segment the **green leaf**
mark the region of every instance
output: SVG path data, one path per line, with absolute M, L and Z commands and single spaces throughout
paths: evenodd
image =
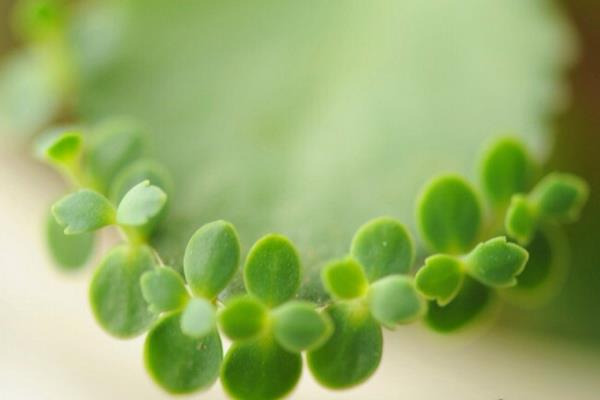
M 547 218 L 561 222 L 572 222 L 578 219 L 580 212 L 587 200 L 589 193 L 589 188 L 586 182 L 580 178 L 571 174 L 551 173 L 544 178 L 541 182 L 537 184 L 532 193 L 531 197 L 536 205 L 539 213 L 543 218 Z
M 422 317 L 426 310 L 426 304 L 424 300 L 417 291 L 411 278 L 399 275 L 393 275 L 381 279 L 372 284 L 369 290 L 368 301 L 370 310 L 373 317 L 383 325 L 391 329 L 400 324 L 406 324 L 414 321 Z
M 535 164 L 523 144 L 520 140 L 512 137 L 506 137 L 498 140 L 486 151 L 482 159 L 480 170 L 480 174 L 481 185 L 484 193 L 492 205 L 496 208 L 503 208 L 508 205 L 513 195 L 517 193 L 525 193 L 529 189 L 535 174 Z
M 66 2 L 54 0 L 24 0 L 16 3 L 13 13 L 14 21 L 14 28 L 21 37 L 27 40 L 39 41 L 49 39 L 57 34 L 64 28 L 68 13 L 66 6 Z
M 183 333 L 189 336 L 198 338 L 206 335 L 213 331 L 216 326 L 216 316 L 215 307 L 210 302 L 205 299 L 199 298 L 192 298 L 187 304 L 181 316 L 181 329 Z
M 323 386 L 334 389 L 348 388 L 359 384 L 366 380 L 375 372 L 381 360 L 382 352 L 382 335 L 380 326 L 373 318 L 366 307 L 347 303 L 335 303 L 326 307 L 325 312 L 332 320 L 334 327 L 333 334 L 322 346 L 308 353 L 307 358 L 308 366 L 316 380 Z
M 83 189 L 66 196 L 52 206 L 52 212 L 58 223 L 64 227 L 64 234 L 77 234 L 92 231 L 114 223 L 115 221 L 115 209 L 107 199 L 97 192 L 87 189 Z
M 333 326 L 328 316 L 317 311 L 314 304 L 298 301 L 291 301 L 282 305 L 273 311 L 273 331 L 275 338 L 284 349 L 293 352 L 300 352 L 317 348 L 327 340 L 333 331 Z
M 417 219 L 422 238 L 433 251 L 455 254 L 462 254 L 468 252 L 476 242 L 480 233 L 482 222 L 482 213 L 479 200 L 473 188 L 461 176 L 450 174 L 440 176 L 429 181 L 422 191 L 417 203 Z
M 525 246 L 531 239 L 536 230 L 538 222 L 538 216 L 537 209 L 529 202 L 528 198 L 522 195 L 515 195 L 512 199 L 509 207 L 506 213 L 505 220 L 505 229 L 508 235 L 509 236 Z
M 154 269 L 155 265 L 151 250 L 145 246 L 130 246 L 122 245 L 113 249 L 107 254 L 98 267 L 92 279 L 89 292 L 90 304 L 95 317 L 99 324 L 109 333 L 114 336 L 126 338 L 136 336 L 144 332 L 155 319 L 155 313 L 150 311 L 141 291 L 140 279 L 143 274 Z
M 72 168 L 74 163 L 80 160 L 83 146 L 83 139 L 80 132 L 71 130 L 54 130 L 54 129 L 41 136 L 36 145 L 36 151 L 39 157 L 57 166 L 68 168 Z
M 270 234 L 257 241 L 248 254 L 244 270 L 244 281 L 247 291 L 261 300 L 269 307 L 274 307 L 292 298 L 296 293 L 300 285 L 301 269 L 299 256 L 294 246 L 285 236 Z
M 284 397 L 291 392 L 300 379 L 302 367 L 302 360 L 300 354 L 289 352 L 283 348 L 270 336 L 265 336 L 251 341 L 235 342 L 226 354 L 221 372 L 221 382 L 226 392 L 234 399 L 253 400 L 265 400 L 278 399 Z
M 109 191 L 109 197 L 114 203 L 118 204 L 129 190 L 139 183 L 146 180 L 150 181 L 151 185 L 156 186 L 163 190 L 169 198 L 173 191 L 173 186 L 172 179 L 167 169 L 161 164 L 151 159 L 140 159 L 133 162 L 122 170 L 114 179 Z
M 145 299 L 148 303 L 153 311 L 158 312 L 174 311 L 184 307 L 188 300 L 189 296 L 182 278 L 176 271 L 169 267 L 161 267 L 143 274 L 140 281 L 142 293 Z
M 324 267 L 321 272 L 321 276 L 323 284 L 328 293 L 332 296 L 339 299 L 351 299 L 360 297 L 365 295 L 368 289 L 368 282 L 364 270 L 360 264 L 352 258 L 347 258 L 331 262 Z
M 466 275 L 463 284 L 460 290 L 451 303 L 444 306 L 439 306 L 435 301 L 429 302 L 428 310 L 425 319 L 428 326 L 434 330 L 443 333 L 455 332 L 480 318 L 491 303 L 492 299 L 491 292 L 489 288 Z
M 209 388 L 218 378 L 223 355 L 220 337 L 216 331 L 200 338 L 194 338 L 182 333 L 180 326 L 181 313 L 177 312 L 164 317 L 152 328 L 146 338 L 144 349 L 144 359 L 147 370 L 156 383 L 169 393 L 176 394 L 190 393 Z
M 76 235 L 65 235 L 63 227 L 57 223 L 53 215 L 49 213 L 46 220 L 46 241 L 48 249 L 55 263 L 62 269 L 70 271 L 78 269 L 86 264 L 92 254 L 94 247 L 94 233 L 84 233 Z
M 517 284 L 516 276 L 522 272 L 527 262 L 529 255 L 525 249 L 513 243 L 507 242 L 506 237 L 500 236 L 489 240 L 478 245 L 464 260 L 465 267 L 465 271 L 480 282 L 492 287 L 501 288 L 510 287 Z
M 189 241 L 185 251 L 184 260 L 184 271 L 186 279 L 194 294 L 207 298 L 214 298 L 225 288 L 237 270 L 239 261 L 240 247 L 237 233 L 233 225 L 221 220 L 206 224 L 196 231 Z
M 444 306 L 451 302 L 459 292 L 462 286 L 464 277 L 463 266 L 461 262 L 457 258 L 448 255 L 438 254 L 427 258 L 424 265 L 417 273 L 415 277 L 415 283 L 417 288 L 427 299 L 436 300 L 439 306 Z
M 141 226 L 147 223 L 150 219 L 159 214 L 166 202 L 167 196 L 159 187 L 150 185 L 150 181 L 146 180 L 141 182 L 128 191 L 118 205 L 116 218 L 119 224 L 130 226 Z
M 257 299 L 251 296 L 244 295 L 233 298 L 227 301 L 226 306 L 219 314 L 219 324 L 224 334 L 228 336 L 231 340 L 243 340 L 252 338 L 257 336 L 265 330 L 269 321 L 268 311 L 265 305 Z
M 227 2 L 187 2 L 181 8 L 160 0 L 125 2 L 95 2 L 95 6 L 124 12 L 125 18 L 108 20 L 109 33 L 120 32 L 111 63 L 96 74 L 98 63 L 83 59 L 80 96 L 77 109 L 83 120 L 93 121 L 116 112 L 133 114 L 153 128 L 147 133 L 158 158 L 173 174 L 178 199 L 169 218 L 170 234 L 159 238 L 161 250 L 179 260 L 186 244 L 172 237 L 188 238 L 200 223 L 226 217 L 235 222 L 245 249 L 267 232 L 285 232 L 297 247 L 308 276 L 326 261 L 342 255 L 357 227 L 375 215 L 390 215 L 406 222 L 413 218 L 415 193 L 427 178 L 448 168 L 467 175 L 482 144 L 507 124 L 536 152 L 550 144 L 546 120 L 564 100 L 565 73 L 573 60 L 573 34 L 556 2 L 508 1 L 441 2 L 437 0 L 389 0 L 357 1 L 342 10 L 339 1 L 289 2 L 270 1 L 233 7 Z M 74 44 L 76 56 L 100 53 L 103 43 L 97 34 L 78 35 Z
M 352 256 L 358 260 L 364 268 L 369 281 L 372 282 L 388 275 L 409 273 L 414 257 L 414 245 L 412 239 L 404 225 L 391 218 L 382 217 L 373 220 L 362 226 L 357 232 L 352 240 L 351 251 Z
M 141 157 L 144 151 L 143 129 L 139 124 L 132 120 L 128 119 L 111 119 L 105 121 L 94 127 L 93 134 L 90 138 L 90 145 L 86 160 L 89 174 L 93 177 L 96 184 L 103 192 L 107 191 L 114 179 L 121 170 L 133 162 Z

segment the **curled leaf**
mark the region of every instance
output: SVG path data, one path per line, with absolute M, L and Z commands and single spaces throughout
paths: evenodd
M 128 191 L 119 203 L 116 216 L 118 224 L 132 226 L 142 226 L 159 213 L 165 205 L 167 198 L 166 194 L 157 186 L 150 185 L 150 181 L 146 180 L 141 182 Z
M 516 276 L 522 272 L 527 262 L 529 255 L 525 249 L 513 243 L 507 242 L 506 238 L 502 236 L 487 241 L 478 245 L 465 259 L 465 269 L 472 277 L 485 284 L 492 287 L 502 288 L 514 286 L 517 283 Z
M 213 331 L 216 325 L 216 314 L 214 306 L 210 302 L 205 299 L 199 298 L 194 298 L 189 300 L 181 316 L 181 329 L 183 333 L 189 336 L 197 338 L 202 337 Z
M 480 232 L 482 221 L 480 202 L 473 188 L 461 176 L 450 174 L 440 176 L 428 182 L 417 201 L 417 220 L 422 237 L 428 246 L 435 251 L 452 254 L 462 254 L 468 252 L 476 242 Z
M 184 282 L 180 275 L 174 269 L 167 267 L 161 267 L 143 274 L 140 282 L 143 296 L 154 311 L 159 312 L 173 311 L 182 308 L 186 303 L 189 298 Z
M 124 338 L 136 336 L 145 331 L 153 321 L 155 317 L 155 313 L 149 310 L 141 290 L 140 279 L 143 274 L 155 268 L 153 257 L 150 249 L 145 246 L 130 246 L 122 245 L 111 250 L 98 267 L 91 281 L 89 293 L 91 308 L 99 324 L 111 335 Z
M 356 233 L 352 241 L 351 250 L 352 256 L 358 260 L 364 268 L 369 281 L 372 282 L 388 275 L 408 273 L 414 258 L 414 247 L 412 239 L 404 225 L 391 218 L 382 217 L 373 220 L 362 226 Z
M 323 386 L 334 389 L 348 388 L 360 384 L 371 376 L 380 364 L 382 353 L 382 335 L 380 325 L 373 319 L 367 307 L 348 303 L 335 303 L 325 308 L 325 313 L 330 317 L 334 327 L 333 333 L 323 345 L 308 353 L 307 360 L 310 371 L 318 382 Z
M 219 324 L 224 334 L 228 336 L 231 340 L 243 340 L 252 338 L 258 335 L 266 329 L 269 319 L 268 310 L 264 304 L 257 299 L 251 296 L 239 296 L 228 300 L 225 307 L 219 314 Z
M 225 288 L 237 270 L 239 261 L 240 247 L 237 233 L 233 225 L 221 220 L 204 225 L 194 233 L 187 245 L 184 256 L 184 271 L 186 279 L 195 295 L 211 299 Z
M 38 141 L 36 148 L 39 157 L 57 166 L 69 168 L 81 157 L 83 142 L 82 134 L 76 130 L 68 129 L 62 130 L 53 130 L 43 135 Z
M 461 289 L 464 277 L 462 262 L 455 257 L 447 255 L 438 254 L 427 258 L 424 265 L 417 273 L 415 277 L 415 283 L 418 290 L 427 298 L 431 300 L 436 300 L 438 305 L 443 306 L 451 302 Z
M 300 285 L 301 268 L 298 254 L 294 246 L 285 236 L 270 234 L 257 241 L 249 252 L 244 269 L 244 281 L 247 291 L 258 298 L 271 308 L 291 299 L 296 293 Z
M 146 338 L 144 349 L 144 358 L 147 371 L 158 385 L 168 392 L 175 394 L 190 393 L 209 388 L 218 379 L 222 358 L 222 345 L 218 333 L 214 330 L 209 334 L 199 338 L 190 337 L 181 331 L 181 312 L 176 312 L 161 319 L 150 331 Z
M 424 299 L 420 296 L 415 287 L 411 278 L 400 275 L 392 275 L 381 279 L 373 283 L 370 288 L 368 298 L 369 308 L 374 318 L 383 325 L 393 330 L 396 325 L 410 323 L 422 317 L 426 310 L 426 304 Z
M 52 206 L 52 212 L 58 223 L 64 227 L 64 234 L 77 234 L 92 231 L 114 223 L 115 221 L 115 210 L 111 203 L 102 195 L 94 191 L 87 189 L 83 189 L 66 196 Z
M 323 284 L 328 293 L 332 296 L 339 299 L 351 299 L 360 297 L 366 294 L 368 287 L 368 282 L 364 270 L 360 264 L 352 258 L 349 257 L 344 259 L 331 262 L 322 269 L 321 274 Z
M 332 332 L 333 328 L 332 324 L 327 315 L 318 312 L 313 304 L 299 301 L 291 301 L 284 304 L 273 311 L 273 331 L 275 338 L 283 348 L 292 352 L 301 352 L 307 350 L 311 350 L 318 347 L 328 339 Z
M 300 354 L 289 352 L 282 347 L 270 336 L 265 336 L 249 341 L 236 342 L 231 346 L 225 357 L 221 373 L 221 381 L 225 390 L 232 398 L 248 400 L 269 400 L 282 398 L 293 390 L 300 378 L 302 367 L 302 359 Z

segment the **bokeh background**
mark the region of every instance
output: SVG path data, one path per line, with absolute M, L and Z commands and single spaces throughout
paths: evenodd
M 600 169 L 597 159 L 600 148 L 600 4 L 593 0 L 420 1 L 240 2 L 70 1 L 67 34 L 51 46 L 59 56 L 49 69 L 43 46 L 15 30 L 9 17 L 15 2 L 3 0 L 0 4 L 0 174 L 4 187 L 0 201 L 2 211 L 0 305 L 5 316 L 0 327 L 0 385 L 8 398 L 165 398 L 143 372 L 140 340 L 120 343 L 96 328 L 86 302 L 89 270 L 70 277 L 53 269 L 45 252 L 40 226 L 49 204 L 65 191 L 61 181 L 30 157 L 30 139 L 47 125 L 76 121 L 92 124 L 114 115 L 134 116 L 148 126 L 149 154 L 165 163 L 173 174 L 176 190 L 172 214 L 158 242 L 162 254 L 175 261 L 193 229 L 207 220 L 225 217 L 238 225 L 246 246 L 271 229 L 289 235 L 299 245 L 309 271 L 316 270 L 324 259 L 344 253 L 354 229 L 367 219 L 384 213 L 396 216 L 412 226 L 415 193 L 427 177 L 446 170 L 459 171 L 476 181 L 477 152 L 491 137 L 509 132 L 523 138 L 547 167 L 582 174 L 591 183 L 591 196 L 580 222 L 566 229 L 571 255 L 565 287 L 548 303 L 534 310 L 501 304 L 475 328 L 450 337 L 439 336 L 418 325 L 387 335 L 383 362 L 375 377 L 357 389 L 334 394 L 318 387 L 306 373 L 293 398 L 544 399 L 596 399 L 600 390 L 596 377 L 600 371 L 600 256 L 598 252 Z M 222 398 L 218 383 L 204 398 Z M 106 249 L 114 239 L 108 231 L 101 242 Z M 311 295 L 310 272 L 305 286 Z

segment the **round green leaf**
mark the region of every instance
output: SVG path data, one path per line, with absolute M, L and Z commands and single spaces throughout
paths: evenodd
M 580 212 L 587 200 L 589 193 L 589 188 L 586 182 L 580 178 L 571 174 L 553 173 L 548 175 L 536 186 L 531 195 L 531 197 L 536 205 L 538 211 L 542 217 L 549 218 L 561 222 L 572 222 L 578 219 Z
M 333 331 L 333 326 L 328 316 L 317 311 L 314 304 L 298 301 L 291 301 L 279 307 L 273 311 L 273 331 L 275 338 L 283 348 L 292 352 L 300 352 L 317 348 L 327 340 Z
M 411 278 L 399 275 L 385 277 L 372 284 L 369 290 L 368 301 L 371 313 L 375 319 L 388 328 L 393 329 L 396 325 L 410 323 L 422 317 L 426 310 L 426 302 L 417 291 Z
M 115 210 L 111 203 L 102 195 L 94 191 L 87 189 L 83 189 L 66 196 L 52 206 L 52 212 L 58 223 L 64 227 L 64 234 L 77 234 L 92 231 L 114 223 L 115 219 Z
M 482 222 L 482 213 L 479 200 L 471 185 L 458 175 L 449 174 L 438 177 L 427 183 L 417 202 L 417 219 L 422 238 L 433 251 L 455 254 L 462 254 L 467 252 L 473 247 L 479 235 Z
M 417 273 L 415 277 L 415 283 L 417 288 L 427 299 L 436 300 L 439 306 L 444 306 L 452 301 L 461 289 L 463 283 L 464 275 L 462 263 L 456 258 L 448 255 L 439 254 L 427 258 L 424 265 Z
M 293 390 L 300 378 L 302 367 L 302 360 L 300 354 L 289 352 L 283 348 L 270 336 L 266 336 L 251 341 L 235 342 L 226 354 L 221 372 L 221 382 L 226 392 L 234 399 L 253 400 L 268 400 L 282 398 Z
M 538 220 L 538 216 L 536 208 L 532 206 L 526 196 L 521 195 L 514 195 L 505 216 L 505 229 L 508 235 L 520 243 L 525 245 L 530 241 L 537 228 Z
M 213 330 L 210 334 L 197 339 L 182 333 L 180 326 L 181 313 L 177 312 L 169 315 L 160 320 L 150 331 L 146 338 L 144 349 L 144 357 L 147 370 L 156 383 L 169 392 L 175 394 L 189 393 L 208 388 L 215 382 L 218 377 L 222 359 L 222 346 L 220 338 L 217 332 Z
M 216 325 L 216 314 L 214 305 L 205 299 L 201 298 L 192 298 L 187 304 L 181 316 L 181 329 L 184 334 L 193 337 L 201 337 L 206 335 L 213 331 Z
M 117 213 L 116 217 L 119 224 L 131 226 L 141 226 L 149 222 L 150 219 L 159 214 L 166 202 L 167 198 L 166 194 L 157 186 L 150 185 L 149 179 L 141 182 L 128 191 L 122 199 L 117 209 Z
M 90 138 L 90 145 L 87 153 L 86 162 L 89 174 L 93 177 L 96 184 L 100 190 L 105 191 L 109 188 L 117 174 L 124 168 L 131 163 L 141 157 L 144 150 L 143 129 L 137 122 L 127 119 L 110 119 L 94 127 L 93 134 Z
M 535 166 L 531 158 L 523 144 L 518 139 L 510 137 L 506 137 L 498 140 L 486 151 L 481 162 L 480 173 L 481 184 L 483 192 L 494 207 L 501 208 L 506 207 L 515 193 L 524 193 L 529 189 L 535 174 Z
M 46 221 L 46 236 L 47 246 L 52 257 L 56 264 L 65 270 L 74 270 L 85 265 L 92 253 L 94 248 L 94 233 L 83 233 L 75 235 L 66 235 L 62 226 L 57 223 L 53 215 L 49 214 Z
M 468 273 L 474 278 L 488 286 L 499 288 L 509 287 L 513 286 L 517 283 L 516 276 L 522 272 L 527 262 L 529 255 L 525 249 L 513 243 L 507 242 L 506 237 L 501 236 L 487 241 L 478 245 L 464 260 L 465 270 Z
M 425 320 L 428 326 L 434 330 L 443 333 L 449 333 L 457 330 L 476 320 L 481 316 L 491 302 L 492 298 L 490 289 L 472 278 L 465 276 L 463 284 L 460 290 L 451 303 L 444 306 L 440 306 L 435 302 L 429 302 L 428 309 Z
M 296 293 L 300 285 L 301 268 L 298 254 L 294 246 L 285 236 L 270 234 L 257 241 L 249 252 L 244 269 L 244 281 L 247 291 L 261 300 L 269 307 L 274 307 L 292 298 Z
M 167 197 L 171 195 L 173 183 L 168 170 L 161 164 L 152 159 L 140 159 L 133 162 L 122 170 L 115 178 L 110 188 L 109 197 L 114 203 L 118 204 L 129 190 L 139 183 L 146 180 L 150 181 L 151 185 L 161 188 L 167 195 Z
M 205 225 L 196 231 L 189 241 L 185 251 L 184 260 L 184 271 L 186 279 L 194 294 L 207 298 L 214 298 L 226 287 L 238 268 L 240 249 L 238 236 L 233 224 L 220 220 Z
M 145 299 L 151 307 L 153 311 L 158 312 L 174 311 L 183 307 L 187 303 L 189 296 L 185 287 L 185 283 L 181 277 L 176 271 L 169 267 L 161 267 L 143 274 L 140 281 L 142 293 Z
M 332 320 L 334 327 L 333 334 L 322 346 L 308 353 L 307 358 L 309 368 L 316 379 L 323 386 L 334 389 L 346 388 L 360 384 L 371 376 L 377 368 L 380 362 L 382 354 L 382 335 L 380 325 L 373 319 L 367 307 L 346 303 L 335 303 L 326 307 L 325 312 Z
M 360 264 L 352 258 L 349 257 L 344 259 L 331 262 L 324 267 L 321 272 L 321 276 L 323 284 L 328 293 L 332 296 L 339 299 L 351 299 L 360 297 L 366 294 L 368 287 L 368 282 L 364 270 Z
M 97 321 L 111 335 L 124 338 L 136 336 L 145 331 L 155 318 L 155 314 L 149 310 L 141 290 L 140 279 L 144 273 L 156 267 L 151 250 L 145 246 L 128 246 L 122 245 L 111 250 L 98 267 L 92 279 L 89 293 L 92 310 Z
M 219 314 L 219 324 L 224 334 L 228 336 L 231 340 L 245 340 L 256 336 L 265 330 L 269 320 L 268 310 L 264 304 L 254 297 L 245 295 L 229 299 L 225 307 Z
M 373 220 L 362 226 L 357 232 L 352 240 L 351 251 L 352 256 L 358 260 L 364 268 L 369 281 L 373 282 L 387 275 L 408 273 L 412 264 L 414 256 L 414 247 L 412 239 L 404 225 L 391 218 L 383 217 Z

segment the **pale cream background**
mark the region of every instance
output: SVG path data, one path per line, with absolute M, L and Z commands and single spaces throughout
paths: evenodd
M 7 143 L 4 137 L 0 149 L 0 181 L 2 185 L 0 200 L 0 399 L 169 399 L 147 376 L 142 366 L 141 351 L 143 339 L 128 341 L 115 340 L 101 331 L 92 318 L 87 303 L 87 281 L 90 271 L 72 276 L 65 276 L 51 266 L 44 249 L 41 223 L 48 206 L 62 191 L 61 182 L 44 167 L 32 162 L 23 146 Z M 355 389 L 342 392 L 331 392 L 319 387 L 305 371 L 301 382 L 291 399 L 385 399 L 536 400 L 565 399 L 592 400 L 600 398 L 600 355 L 568 343 L 553 341 L 549 338 L 529 337 L 500 327 L 449 337 L 438 336 L 418 326 L 411 326 L 386 335 L 384 359 L 376 375 L 367 383 Z M 210 392 L 189 396 L 194 398 L 223 399 L 222 389 L 217 383 Z M 108 231 L 103 240 L 105 247 L 112 239 Z

